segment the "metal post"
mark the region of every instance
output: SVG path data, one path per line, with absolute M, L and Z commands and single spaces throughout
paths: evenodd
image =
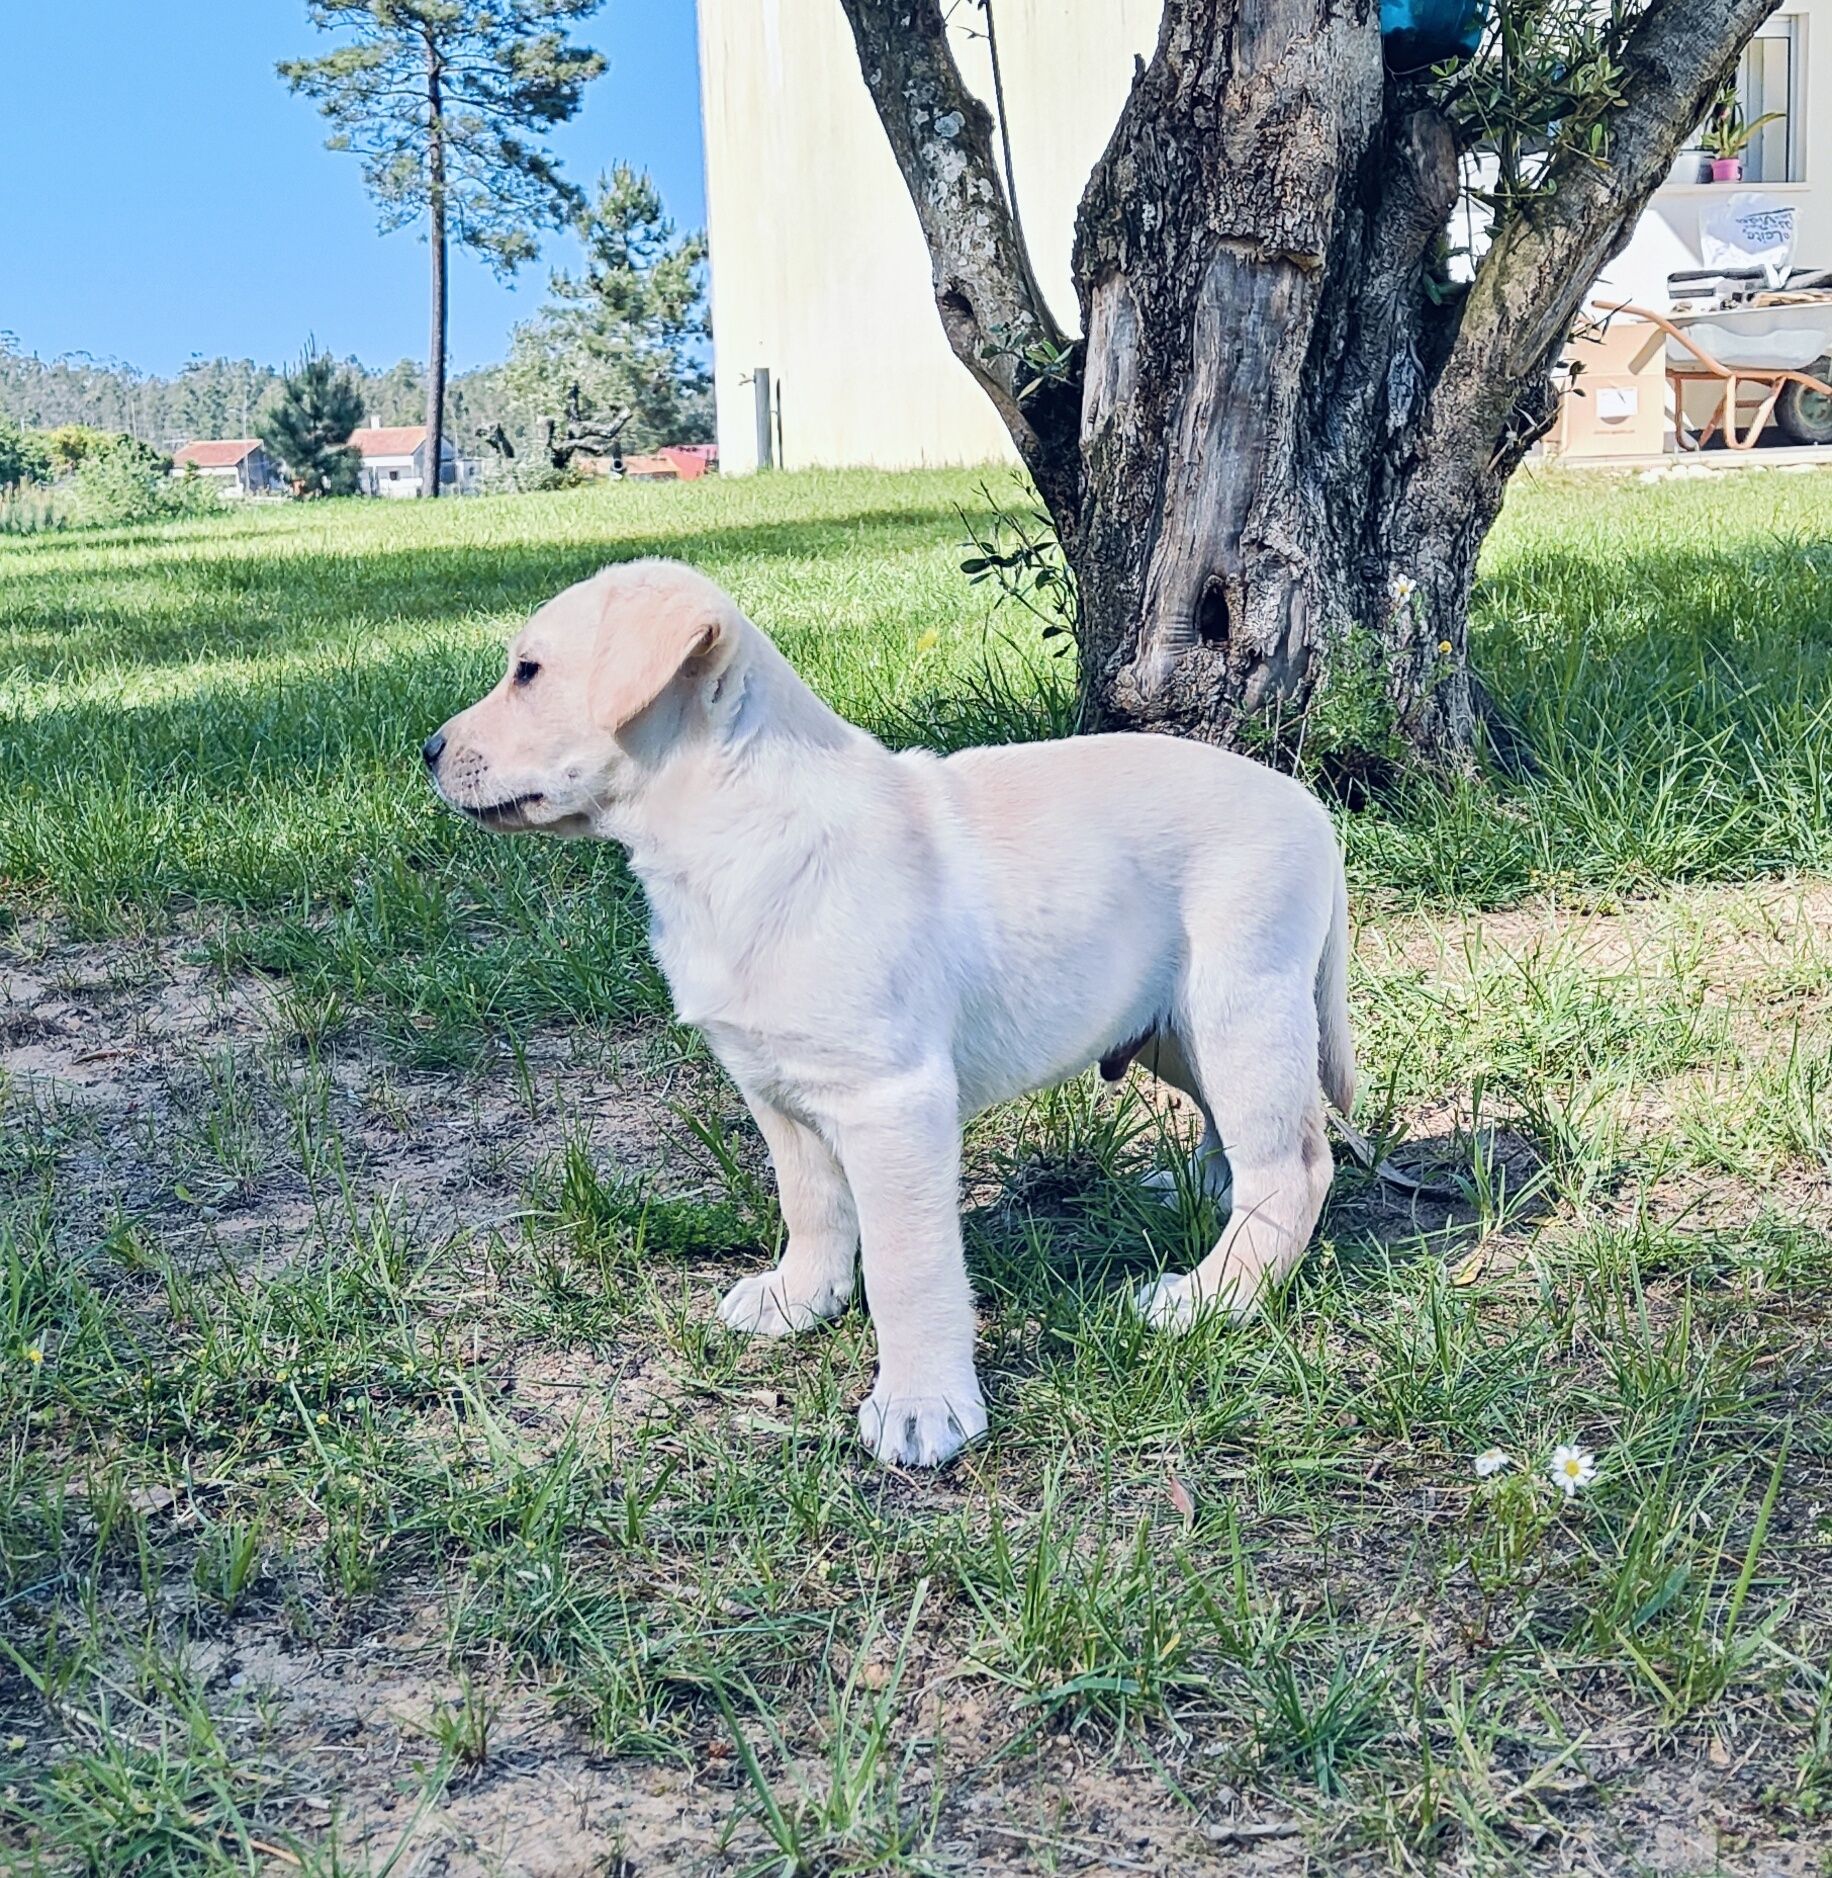
M 775 463 L 773 442 L 772 374 L 768 367 L 758 367 L 753 375 L 755 410 L 756 467 L 760 470 L 773 468 Z

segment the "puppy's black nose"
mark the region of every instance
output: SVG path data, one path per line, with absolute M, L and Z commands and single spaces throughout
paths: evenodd
M 429 768 L 436 766 L 446 744 L 445 732 L 441 730 L 436 732 L 426 740 L 422 747 L 423 759 Z

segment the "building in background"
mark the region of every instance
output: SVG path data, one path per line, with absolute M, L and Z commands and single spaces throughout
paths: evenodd
M 934 306 L 929 260 L 911 203 L 868 95 L 839 0 L 699 0 L 718 433 L 722 469 L 866 464 L 893 467 L 1012 459 L 1014 452 L 994 409 L 947 347 Z M 1074 216 L 1084 184 L 1118 117 L 1137 57 L 1151 55 L 1160 0 L 994 0 L 1018 203 L 1036 273 L 1060 325 L 1080 328 L 1070 269 Z M 1741 188 L 1767 191 L 1796 206 L 1796 263 L 1832 267 L 1832 0 L 1784 0 L 1742 60 L 1738 79 L 1747 116 L 1781 113 L 1750 145 Z M 1666 306 L 1666 275 L 1702 265 L 1700 220 L 1727 185 L 1702 182 L 1697 152 L 1684 156 L 1598 291 Z M 950 24 L 964 75 L 991 107 L 991 69 L 977 7 L 955 7 Z
M 621 459 L 621 473 L 627 480 L 648 481 L 695 481 L 718 469 L 717 445 L 697 444 L 661 446 L 656 452 L 626 454 Z M 575 465 L 582 465 L 589 459 L 575 458 Z M 601 467 L 597 473 L 607 473 Z
M 1610 264 L 1599 283 L 1599 293 L 1668 309 L 1667 276 L 1704 267 L 1702 225 L 1714 206 L 1736 191 L 1757 191 L 1796 212 L 1795 266 L 1832 270 L 1832 0 L 1781 0 L 1781 8 L 1762 25 L 1739 63 L 1738 98 L 1748 122 L 1773 113 L 1776 118 L 1756 134 L 1742 160 L 1742 178 L 1734 183 L 1710 182 L 1707 164 L 1697 149 L 1685 151 L 1643 217 L 1624 252 Z
M 742 472 L 770 459 L 784 466 L 870 464 L 890 467 L 987 461 L 1014 455 L 997 413 L 948 348 L 935 309 L 928 256 L 912 206 L 868 94 L 840 0 L 699 0 L 719 454 L 722 472 Z M 1079 327 L 1069 268 L 1074 216 L 1081 191 L 1126 98 L 1135 53 L 1149 54 L 1156 38 L 1159 0 L 996 0 L 1000 58 L 1010 110 L 1013 174 L 1035 270 L 1060 324 Z M 956 53 L 974 89 L 991 99 L 990 63 L 975 7 L 953 8 Z
M 416 497 L 422 492 L 426 457 L 426 429 L 425 425 L 394 426 L 367 425 L 354 431 L 349 440 L 360 456 L 360 482 L 363 493 L 388 498 Z M 467 494 L 475 480 L 474 466 L 458 457 L 448 436 L 443 440 L 441 488 Z
M 223 495 L 236 498 L 284 493 L 286 485 L 282 475 L 258 439 L 196 440 L 183 444 L 173 453 L 173 474 L 194 474 L 218 488 Z

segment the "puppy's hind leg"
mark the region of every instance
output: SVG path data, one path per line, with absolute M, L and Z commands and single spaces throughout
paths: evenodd
M 859 1232 L 851 1190 L 836 1158 L 814 1130 L 758 1099 L 747 1097 L 774 1166 L 789 1241 L 780 1263 L 770 1271 L 746 1276 L 727 1292 L 719 1307 L 720 1320 L 737 1332 L 770 1336 L 787 1335 L 839 1314 L 853 1295 Z
M 1160 1279 L 1140 1295 L 1140 1306 L 1152 1324 L 1180 1329 L 1211 1308 L 1241 1319 L 1256 1312 L 1267 1291 L 1297 1263 L 1307 1246 L 1331 1182 L 1333 1166 L 1324 1130 L 1317 1078 L 1317 1018 L 1308 987 L 1271 980 L 1257 984 L 1235 984 L 1225 996 L 1194 994 L 1185 1027 L 1194 1069 L 1232 1172 L 1232 1210 L 1218 1243 L 1193 1273 Z
M 1172 1168 L 1157 1168 L 1144 1175 L 1140 1184 L 1148 1191 L 1174 1205 L 1186 1182 L 1218 1203 L 1226 1202 L 1231 1184 L 1229 1164 L 1214 1119 L 1190 1060 L 1176 1032 L 1168 1026 L 1154 1033 L 1137 1053 L 1136 1062 L 1195 1103 L 1204 1126 L 1185 1175 Z

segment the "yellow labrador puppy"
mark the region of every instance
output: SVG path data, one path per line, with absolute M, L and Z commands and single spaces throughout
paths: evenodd
M 501 683 L 426 741 L 424 757 L 443 799 L 488 829 L 610 839 L 624 845 L 652 909 L 651 939 L 683 1021 L 700 1028 L 748 1101 L 774 1162 L 789 1241 L 779 1266 L 737 1283 L 719 1309 L 732 1329 L 773 1336 L 801 1330 L 847 1306 L 860 1255 L 880 1366 L 859 1418 L 862 1440 L 885 1463 L 939 1465 L 986 1429 L 958 1212 L 961 1124 L 976 1111 L 1100 1065 L 1114 1079 L 1137 1054 L 1198 1102 L 1207 1123 L 1196 1174 L 1233 1201 L 1226 1230 L 1196 1271 L 1147 1286 L 1139 1305 L 1153 1324 L 1181 1328 L 1207 1307 L 1244 1315 L 1304 1251 L 1332 1177 L 1318 1086 L 1346 1113 L 1355 1081 L 1345 997 L 1347 894 L 1333 829 L 1319 804 L 1296 782 L 1240 757 L 1166 736 L 1114 735 L 961 752 L 895 754 L 829 709 L 722 590 L 686 566 L 652 559 L 609 568 L 543 605 L 514 639 Z

